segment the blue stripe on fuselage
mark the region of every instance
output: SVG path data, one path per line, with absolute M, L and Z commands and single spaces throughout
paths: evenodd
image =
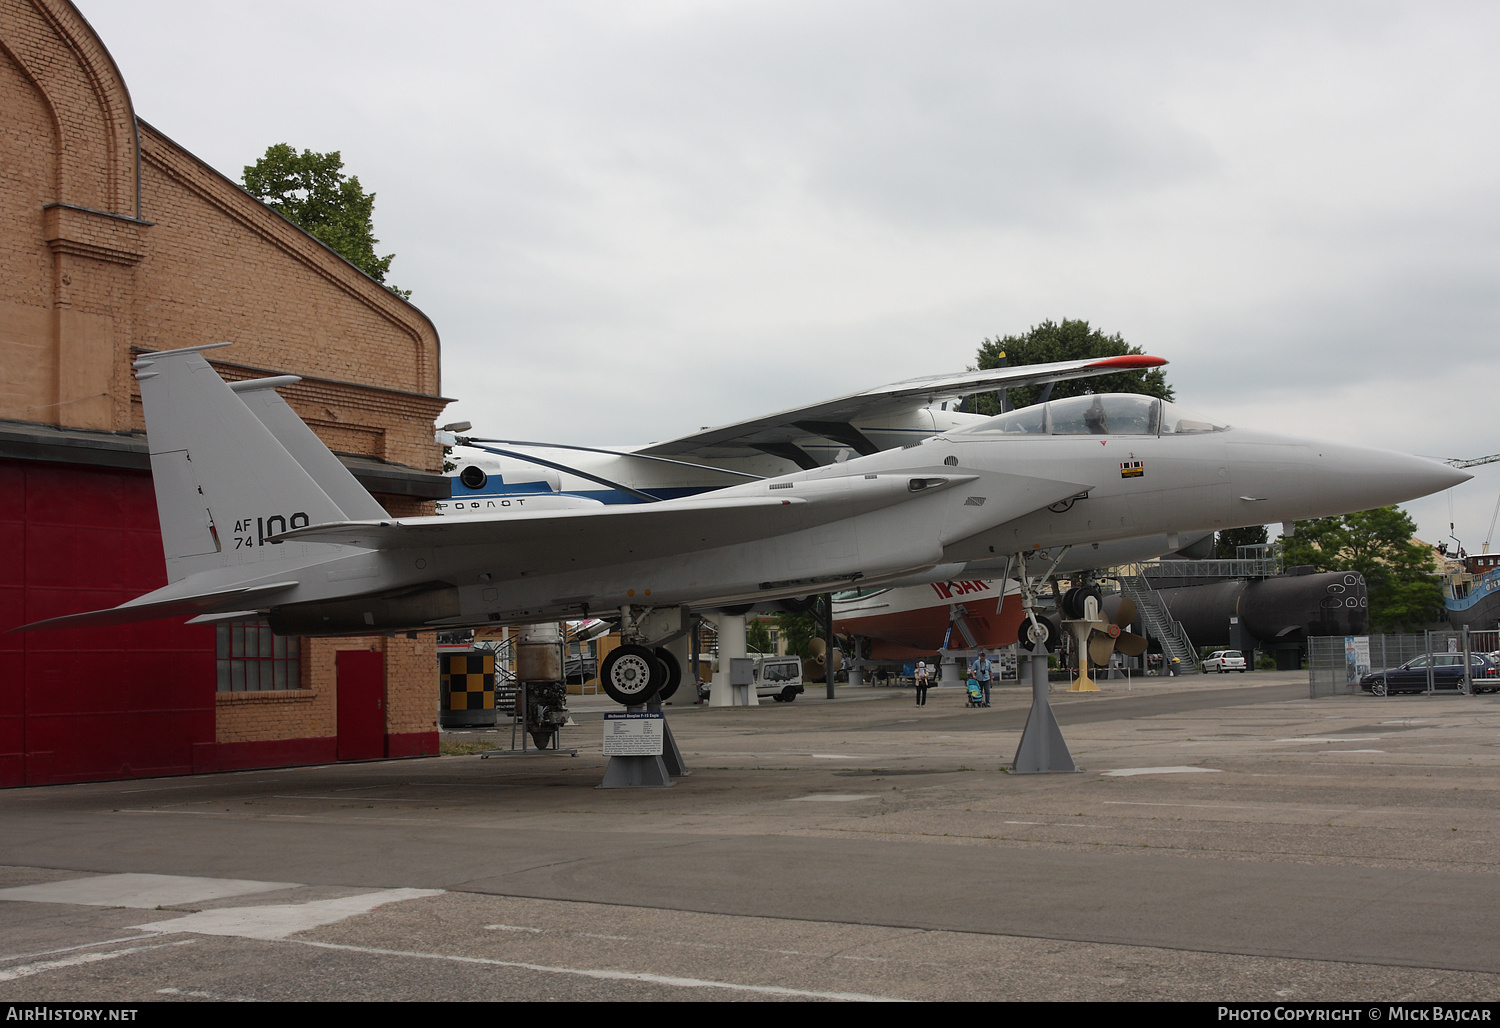
M 516 497 L 530 498 L 540 495 L 576 496 L 598 501 L 605 504 L 631 504 L 643 502 L 639 498 L 618 490 L 610 489 L 588 490 L 572 490 L 554 493 L 547 489 L 545 483 L 524 483 L 513 486 L 503 486 L 497 489 L 489 486 L 476 490 L 460 487 L 457 478 L 453 478 L 455 486 L 452 496 L 453 501 L 467 501 L 497 499 Z M 659 487 L 641 490 L 663 500 L 680 498 L 715 491 L 708 487 Z M 536 484 L 542 488 L 533 488 Z

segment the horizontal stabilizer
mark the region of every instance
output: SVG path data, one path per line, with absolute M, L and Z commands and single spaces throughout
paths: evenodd
M 18 627 L 10 631 L 23 631 L 85 627 L 100 627 L 189 614 L 200 614 L 221 606 L 228 598 L 245 599 L 265 597 L 295 588 L 299 583 L 295 581 L 285 581 L 250 587 L 241 587 L 218 590 L 200 595 L 145 602 L 138 600 L 115 607 L 54 618 Z

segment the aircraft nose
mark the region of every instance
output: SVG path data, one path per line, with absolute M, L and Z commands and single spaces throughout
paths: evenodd
M 1312 455 L 1311 465 L 1317 490 L 1316 498 L 1330 506 L 1329 514 L 1350 512 L 1391 505 L 1431 494 L 1455 486 L 1472 478 L 1471 474 L 1435 460 L 1396 452 L 1362 447 L 1316 444 L 1311 449 Z
M 1472 478 L 1469 473 L 1431 459 L 1371 448 L 1246 434 L 1244 442 L 1231 442 L 1230 452 L 1236 496 L 1236 518 L 1254 508 L 1268 521 L 1331 516 L 1396 504 L 1446 489 Z

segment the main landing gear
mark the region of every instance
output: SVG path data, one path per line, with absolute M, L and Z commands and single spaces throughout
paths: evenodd
M 673 778 L 689 774 L 662 711 L 662 703 L 676 693 L 682 681 L 682 663 L 667 645 L 684 639 L 689 630 L 689 615 L 686 607 L 644 608 L 621 607 L 620 630 L 624 643 L 608 654 L 600 664 L 598 679 L 606 694 L 636 716 L 661 721 L 661 751 L 611 755 L 600 788 L 671 787 Z
M 643 645 L 627 643 L 610 652 L 603 660 L 599 673 L 600 684 L 610 698 L 625 706 L 643 705 L 653 699 L 666 700 L 676 693 L 682 679 L 682 668 L 675 655 L 663 647 L 649 648 Z
M 625 643 L 606 655 L 599 669 L 599 683 L 610 698 L 627 707 L 646 704 L 654 699 L 664 701 L 672 697 L 682 682 L 682 666 L 676 655 L 662 645 L 686 635 L 686 611 L 680 607 L 662 610 L 623 607 L 620 628 Z

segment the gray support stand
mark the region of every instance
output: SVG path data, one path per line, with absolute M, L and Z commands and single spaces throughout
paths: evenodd
M 662 756 L 611 756 L 607 764 L 603 779 L 597 788 L 603 789 L 626 788 L 651 788 L 670 787 L 674 785 Z M 633 705 L 626 708 L 630 712 L 644 712 L 648 708 L 643 705 Z
M 1045 652 L 1040 655 L 1027 654 L 1023 649 L 1019 658 L 1019 677 L 1024 681 L 1030 678 L 1033 694 L 1033 702 L 1027 722 L 1010 773 L 1021 774 L 1077 772 L 1077 770 L 1050 706 L 1047 663 Z
M 667 773 L 673 778 L 684 777 L 692 773 L 687 769 L 672 732 L 669 719 L 663 717 L 663 751 L 661 758 Z M 653 712 L 662 712 L 662 701 L 658 698 L 654 698 L 647 703 L 647 710 Z

